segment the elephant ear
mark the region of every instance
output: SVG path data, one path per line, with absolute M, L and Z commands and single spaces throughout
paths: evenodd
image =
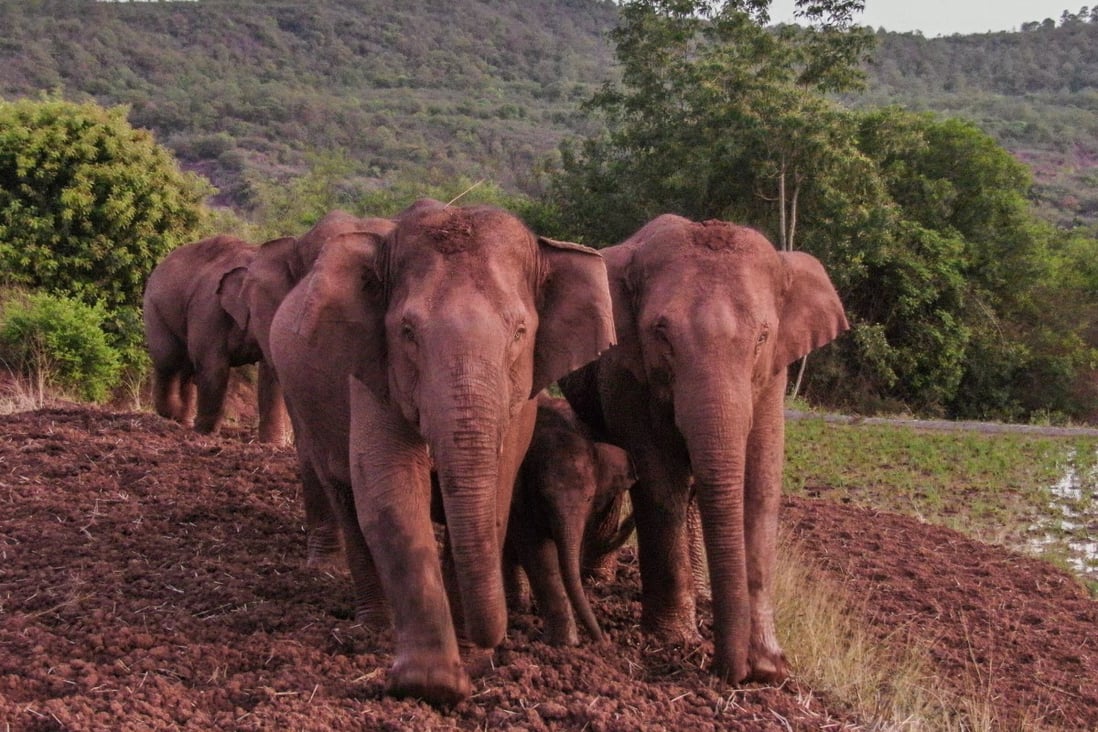
M 635 245 L 627 242 L 602 250 L 607 265 L 616 331 L 618 338 L 617 355 L 619 363 L 631 372 L 638 382 L 643 383 L 646 379 L 637 326 L 637 303 L 639 294 L 634 272 L 633 257 L 637 249 Z
M 815 257 L 803 252 L 779 252 L 786 270 L 786 285 L 779 326 L 780 334 L 775 354 L 774 369 L 775 373 L 809 352 L 830 342 L 849 327 L 842 304 L 834 287 L 822 265 Z
M 330 342 L 337 349 L 353 348 L 356 352 L 344 354 L 358 363 L 349 364 L 353 373 L 358 374 L 363 364 L 376 366 L 384 347 L 384 289 L 378 271 L 378 258 L 383 240 L 381 236 L 370 232 L 354 232 L 335 236 L 327 240 L 310 273 L 301 283 L 305 290 L 302 306 L 292 330 L 305 336 L 311 344 Z
M 538 243 L 545 274 L 538 293 L 537 304 L 539 323 L 536 339 L 534 374 L 531 398 L 561 377 L 596 359 L 600 353 L 616 342 L 605 262 L 597 251 L 581 245 L 538 237 Z
M 245 296 L 244 285 L 248 270 L 247 266 L 238 266 L 223 274 L 218 284 L 217 291 L 218 302 L 223 310 L 228 313 L 239 328 L 243 331 L 247 332 L 249 321 L 249 309 Z
M 249 265 L 241 289 L 240 299 L 248 312 L 247 326 L 259 342 L 264 354 L 268 355 L 268 333 L 274 314 L 282 300 L 296 284 L 287 262 L 297 244 L 295 237 L 284 237 L 269 241 L 261 245 L 255 257 Z

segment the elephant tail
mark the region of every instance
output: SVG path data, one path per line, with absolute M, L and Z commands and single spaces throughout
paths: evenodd
M 620 549 L 628 540 L 635 529 L 635 518 L 634 514 L 631 510 L 627 517 L 622 521 L 617 530 L 613 535 L 598 544 L 592 548 L 592 554 L 599 557 L 607 555 Z

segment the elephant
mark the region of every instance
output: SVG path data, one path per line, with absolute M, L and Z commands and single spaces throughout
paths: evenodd
M 282 237 L 262 244 L 248 265 L 235 274 L 240 277 L 240 296 L 232 301 L 227 308 L 239 325 L 252 334 L 266 362 L 271 363 L 269 331 L 276 312 L 285 296 L 309 273 L 327 242 L 338 237 L 359 233 L 385 236 L 396 226 L 392 219 L 373 217 L 360 218 L 339 209 L 329 212 L 300 237 Z M 302 481 L 307 533 L 307 565 L 316 568 L 329 568 L 337 563 L 340 552 L 339 531 L 327 497 L 309 466 L 298 464 Z
M 516 481 L 504 549 L 505 578 L 509 605 L 524 606 L 522 575 L 526 576 L 545 627 L 545 636 L 551 645 L 575 645 L 579 642 L 574 611 L 595 643 L 605 639 L 582 586 L 581 558 L 597 561 L 596 557 L 617 549 L 621 542 L 615 546 L 620 499 L 636 477 L 627 454 L 617 446 L 592 442 L 564 399 L 540 394 L 533 436 Z
M 310 272 L 283 300 L 270 327 L 270 349 L 286 397 L 300 461 L 323 487 L 340 528 L 353 588 L 356 620 L 368 627 L 394 627 L 394 657 L 387 678 L 387 693 L 445 705 L 468 697 L 473 686 L 459 654 L 458 639 L 487 650 L 503 641 L 507 621 L 501 558 L 515 477 L 532 435 L 536 411 L 535 395 L 561 376 L 595 359 L 615 341 L 605 264 L 595 249 L 535 236 L 518 218 L 501 209 L 485 206 L 462 207 L 421 199 L 400 214 L 389 234 L 353 233 L 329 239 Z M 455 582 L 448 593 L 431 515 L 432 485 L 437 479 Z
M 219 235 L 179 247 L 168 254 L 150 273 L 143 296 L 143 315 L 146 341 L 153 367 L 154 406 L 159 415 L 181 422 L 204 434 L 217 433 L 223 419 L 226 394 L 232 368 L 259 362 L 259 431 L 261 442 L 275 442 L 283 435 L 286 420 L 280 387 L 254 336 L 235 314 L 244 307 L 241 290 L 244 272 L 256 255 L 256 246 L 231 236 Z
M 687 520 L 689 502 L 697 502 L 711 587 L 714 650 L 712 671 L 727 682 L 777 682 L 788 676 L 788 664 L 775 633 L 772 591 L 784 450 L 784 399 L 789 364 L 834 339 L 849 327 L 840 299 L 821 263 L 806 252 L 779 252 L 763 235 L 753 229 L 718 220 L 695 222 L 669 213 L 653 219 L 621 244 L 601 250 L 607 265 L 618 343 L 594 362 L 560 380 L 561 391 L 597 437 L 627 449 L 639 475 L 630 492 L 637 533 L 643 629 L 668 641 L 698 641 Z

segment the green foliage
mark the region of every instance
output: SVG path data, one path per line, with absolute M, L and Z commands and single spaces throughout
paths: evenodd
M 92 401 L 104 401 L 118 384 L 122 373 L 124 357 L 113 347 L 104 328 L 109 315 L 101 305 L 90 306 L 77 299 L 41 292 L 28 295 L 9 294 L 0 305 L 0 355 L 5 365 L 20 377 L 42 383 L 49 388 Z
M 334 156 L 316 156 L 316 165 L 303 176 L 279 184 L 257 183 L 257 209 L 264 224 L 254 232 L 262 238 L 301 234 L 326 213 L 336 208 L 347 210 L 362 216 L 393 217 L 419 198 L 429 198 L 463 205 L 486 204 L 506 209 L 521 218 L 539 235 L 562 237 L 563 228 L 558 211 L 550 203 L 521 194 L 507 191 L 494 182 L 463 177 L 444 177 L 430 171 L 414 170 L 404 174 L 395 174 L 383 183 L 361 182 L 358 186 L 345 177 L 346 167 Z M 236 230 L 243 228 L 237 223 Z
M 858 84 L 855 64 L 867 51 L 872 37 L 849 24 L 850 2 L 806 3 L 822 19 L 816 27 L 765 28 L 767 2 L 668 2 L 639 0 L 622 5 L 622 23 L 612 34 L 622 72 L 621 85 L 607 85 L 586 105 L 605 119 L 607 132 L 562 146 L 562 174 L 553 179 L 553 194 L 570 219 L 595 242 L 618 242 L 656 214 L 671 211 L 696 219 L 713 217 L 734 218 L 774 233 L 783 246 L 792 246 L 796 231 L 796 202 L 828 168 L 850 171 L 857 156 L 850 146 L 850 127 L 821 93 Z
M 153 141 L 151 135 L 128 125 L 125 108 L 104 109 L 92 103 L 78 104 L 47 97 L 39 101 L 0 102 L 0 266 L 6 283 L 74 295 L 88 303 L 101 302 L 110 307 L 139 305 L 145 278 L 162 256 L 187 239 L 200 218 L 199 202 L 210 191 L 197 177 L 181 173 L 171 155 Z
M 585 125 L 574 105 L 613 73 L 604 34 L 616 20 L 616 6 L 608 0 L 503 0 L 448 3 L 431 2 L 324 0 L 304 4 L 243 2 L 104 2 L 65 0 L 61 2 L 1 3 L 0 96 L 31 96 L 44 89 L 60 89 L 68 96 L 89 95 L 105 105 L 127 104 L 133 124 L 150 129 L 188 165 L 198 167 L 220 188 L 220 202 L 248 206 L 255 180 L 282 180 L 304 173 L 315 151 L 339 151 L 359 175 L 376 179 L 415 168 L 434 169 L 444 175 L 499 180 L 510 188 L 523 185 L 525 171 L 569 133 Z

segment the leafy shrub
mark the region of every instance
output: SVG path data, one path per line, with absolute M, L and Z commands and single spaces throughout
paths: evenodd
M 101 302 L 108 308 L 140 304 L 144 282 L 152 268 L 169 251 L 190 239 L 201 216 L 201 200 L 213 190 L 196 175 L 181 172 L 172 154 L 155 142 L 149 132 L 130 127 L 123 107 L 106 109 L 93 103 L 77 104 L 54 98 L 0 102 L 0 280 L 7 284 L 73 295 L 88 303 Z
M 123 359 L 110 342 L 103 326 L 108 316 L 102 305 L 91 306 L 72 298 L 44 293 L 10 295 L 0 306 L 0 357 L 11 371 L 38 384 L 38 391 L 53 389 L 91 401 L 104 401 L 118 384 L 122 373 Z

